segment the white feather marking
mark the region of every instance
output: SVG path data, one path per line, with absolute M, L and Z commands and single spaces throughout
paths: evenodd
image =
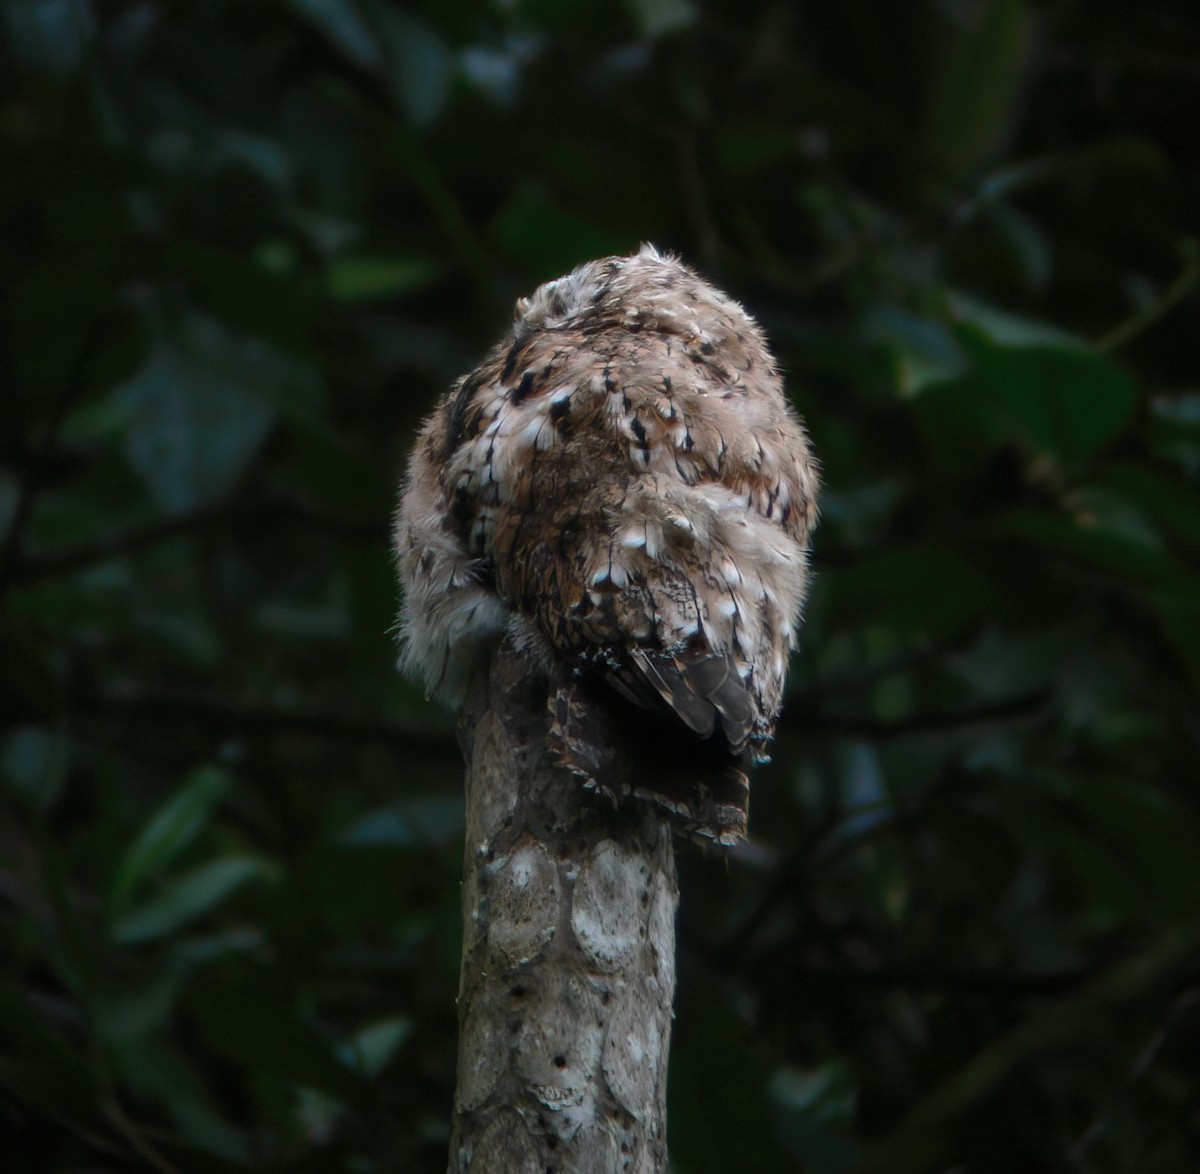
M 547 421 L 539 414 L 525 422 L 519 434 L 514 438 L 516 443 L 523 447 L 536 448 L 538 436 Z
M 645 549 L 647 556 L 653 559 L 658 559 L 663 543 L 663 534 L 661 526 L 651 520 L 647 520 L 645 527 Z

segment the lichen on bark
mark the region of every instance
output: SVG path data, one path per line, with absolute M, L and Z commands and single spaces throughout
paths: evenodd
M 459 1063 L 449 1168 L 451 1174 L 616 1174 L 662 1174 L 666 1169 L 666 1080 L 674 981 L 674 916 L 678 898 L 671 832 L 655 809 L 637 804 L 618 807 L 583 789 L 548 753 L 547 685 L 507 643 L 475 679 L 459 724 L 466 761 L 466 834 L 463 893 L 464 942 L 459 997 Z

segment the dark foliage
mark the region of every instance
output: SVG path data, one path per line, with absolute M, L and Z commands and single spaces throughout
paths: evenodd
M 921 4 L 562 0 L 477 3 L 5 0 L 0 17 L 0 1131 L 29 1171 L 442 1170 L 454 1073 L 461 809 L 453 724 L 394 674 L 388 527 L 398 473 L 417 418 L 501 329 L 513 297 L 583 259 L 650 241 L 674 248 L 743 300 L 767 327 L 826 468 L 818 579 L 774 763 L 756 778 L 752 843 L 728 861 L 684 852 L 680 990 L 671 1086 L 672 1161 L 681 1174 L 794 1170 L 1182 1172 L 1200 1169 L 1200 384 L 1198 273 L 1200 19 L 1191 0 L 943 0 Z

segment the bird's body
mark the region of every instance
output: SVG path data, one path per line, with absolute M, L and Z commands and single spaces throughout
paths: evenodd
M 659 720 L 663 736 L 724 741 L 719 776 L 698 799 L 685 779 L 663 788 L 650 778 L 633 790 L 676 811 L 691 831 L 729 842 L 745 832 L 745 776 L 737 763 L 762 753 L 774 727 L 808 578 L 807 559 L 817 491 L 816 466 L 801 423 L 788 401 L 760 330 L 739 306 L 677 261 L 645 246 L 639 254 L 589 263 L 519 302 L 512 334 L 445 396 L 424 428 L 413 456 L 397 522 L 397 553 L 406 595 L 403 623 L 406 662 L 423 674 L 431 690 L 452 703 L 460 700 L 476 656 L 507 629 L 550 678 L 555 747 L 562 761 L 590 784 L 606 789 L 601 751 L 587 748 L 586 711 L 617 695 Z M 590 688 L 595 680 L 611 685 L 616 694 Z

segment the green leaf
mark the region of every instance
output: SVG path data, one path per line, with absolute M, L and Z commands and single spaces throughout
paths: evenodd
M 319 1090 L 306 1087 L 300 1087 L 295 1090 L 295 1114 L 297 1122 L 306 1135 L 314 1137 L 325 1137 L 331 1135 L 339 1120 L 344 1116 L 346 1109 L 345 1103 L 329 1096 Z
M 202 765 L 194 771 L 185 785 L 151 818 L 123 858 L 115 874 L 110 891 L 110 906 L 117 915 L 124 911 L 130 897 L 139 884 L 174 859 L 193 842 L 210 821 L 214 811 L 231 786 L 232 780 L 227 772 L 213 765 Z
M 8 52 L 16 63 L 34 73 L 55 77 L 66 75 L 79 64 L 82 47 L 82 33 L 91 23 L 90 11 L 83 0 L 20 0 L 0 6 L 0 17 L 7 32 Z
M 948 636 L 958 633 L 999 604 L 998 590 L 992 580 L 960 553 L 937 545 L 913 543 L 858 561 L 853 567 L 827 572 L 818 580 L 816 590 L 830 597 L 827 605 L 835 609 L 839 623 L 852 623 L 887 628 L 904 635 L 922 634 Z
M 290 7 L 324 34 L 330 43 L 348 59 L 362 68 L 374 72 L 382 66 L 382 56 L 373 36 L 356 7 L 350 0 L 290 0 Z
M 156 898 L 119 919 L 113 927 L 112 936 L 114 941 L 128 946 L 160 938 L 209 912 L 247 882 L 265 876 L 269 871 L 268 866 L 260 859 L 242 856 L 229 856 L 211 862 L 168 884 Z
M 730 125 L 718 132 L 714 146 L 716 157 L 723 172 L 739 175 L 749 175 L 783 161 L 795 158 L 799 152 L 797 131 L 791 126 L 763 126 L 756 120 L 746 120 Z
M 972 27 L 952 42 L 931 90 L 924 137 L 929 154 L 952 180 L 966 176 L 986 161 L 999 145 L 1012 120 L 1028 44 L 1027 14 L 1022 0 L 989 0 Z
M 244 1167 L 250 1158 L 244 1135 L 224 1119 L 210 1103 L 212 1098 L 190 1056 L 167 1043 L 161 1034 L 156 1033 L 134 1042 L 114 1038 L 109 1044 L 108 1053 L 124 1087 L 139 1099 L 163 1106 L 175 1123 L 182 1141 L 195 1149 L 216 1155 Z M 209 1164 L 199 1162 L 193 1154 L 186 1163 L 188 1169 L 207 1170 L 212 1168 Z M 179 1008 L 173 1007 L 171 1012 L 178 1016 Z
M 1200 840 L 1200 821 L 1181 798 L 1132 780 L 1094 777 L 1076 799 L 1080 816 L 1094 827 L 1100 849 L 1112 853 L 1115 845 L 1118 859 L 1132 868 L 1141 884 L 1139 898 L 1145 900 L 1147 888 L 1164 905 L 1180 917 L 1187 917 L 1200 899 L 1200 856 L 1195 849 Z
M 126 435 L 125 454 L 160 506 L 170 513 L 184 513 L 221 498 L 233 488 L 266 437 L 275 418 L 270 399 L 286 387 L 295 369 L 271 348 L 251 338 L 233 336 L 213 320 L 193 314 L 176 335 L 161 341 L 140 373 L 115 391 L 118 402 L 130 411 L 136 421 Z
M 449 93 L 454 64 L 453 56 L 440 37 L 429 24 L 408 12 L 388 7 L 377 8 L 379 30 L 387 52 L 389 86 L 414 124 L 427 127 L 438 117 Z
M 1016 437 L 1032 448 L 1056 459 L 1067 470 L 1077 470 L 1093 459 L 1126 428 L 1132 420 L 1138 395 L 1134 380 L 1104 356 L 1083 349 L 1044 345 L 1014 347 L 998 345 L 975 326 L 962 325 L 954 333 L 971 366 L 971 372 L 949 386 L 938 387 L 944 396 L 962 397 L 957 407 L 962 422 L 996 444 Z
M 1187 668 L 1195 687 L 1200 691 L 1200 585 L 1194 579 L 1190 582 L 1157 589 L 1150 592 L 1150 598 L 1164 633 Z
M 1008 247 L 1017 264 L 1024 282 L 1030 287 L 1037 289 L 1044 288 L 1050 277 L 1051 271 L 1050 247 L 1044 233 L 1032 219 L 1009 205 L 997 204 L 989 207 L 989 218 Z
M 10 789 L 21 796 L 35 809 L 44 812 L 52 806 L 65 781 L 70 758 L 70 743 L 66 736 L 38 726 L 25 726 L 12 731 L 4 741 L 3 764 Z
M 427 259 L 371 257 L 341 258 L 330 266 L 328 274 L 328 287 L 331 295 L 336 301 L 348 302 L 374 300 L 399 296 L 425 287 L 440 276 L 441 268 L 434 262 Z
M 1090 564 L 1118 577 L 1137 584 L 1149 584 L 1172 581 L 1178 568 L 1159 546 L 1147 543 L 1141 535 L 1106 527 L 1097 520 L 1074 518 L 1028 509 L 1007 511 L 997 522 L 997 532 L 1020 538 L 1041 547 L 1057 558 L 1067 557 Z
M 375 811 L 356 822 L 341 838 L 342 842 L 361 846 L 376 845 L 395 845 L 407 847 L 446 843 L 460 835 L 463 823 L 463 804 L 460 798 L 413 800 L 395 807 Z
M 872 309 L 865 318 L 863 328 L 867 337 L 882 343 L 894 357 L 898 390 L 905 396 L 913 395 L 932 385 L 950 380 L 963 372 L 966 365 L 963 354 L 948 327 L 941 322 L 917 316 L 897 306 L 881 305 Z
M 10 472 L 6 470 L 0 472 L 0 535 L 8 535 L 17 509 L 20 492 L 20 486 L 17 477 Z M 15 421 L 7 425 L 6 430 L 11 434 L 16 431 L 17 425 Z M 0 426 L 5 425 L 6 421 L 0 416 Z
M 1151 400 L 1152 415 L 1146 429 L 1146 438 L 1153 453 L 1195 479 L 1200 479 L 1200 393 L 1170 398 L 1164 397 Z
M 536 54 L 540 46 L 536 37 L 508 37 L 502 49 L 484 44 L 465 46 L 459 54 L 459 64 L 463 75 L 472 86 L 498 105 L 511 107 L 517 98 L 523 65 Z
M 647 39 L 654 39 L 667 33 L 677 31 L 693 23 L 696 18 L 696 10 L 690 0 L 626 0 L 637 22 L 640 35 Z
M 309 408 L 320 399 L 317 380 L 309 366 L 318 301 L 315 289 L 302 273 L 273 271 L 271 265 L 278 262 L 278 253 L 292 243 L 276 244 L 275 254 L 267 243 L 255 255 L 193 242 L 176 243 L 162 249 L 163 266 L 183 280 L 194 299 L 230 337 L 228 341 L 209 327 L 216 346 L 203 335 L 204 323 L 184 322 L 185 344 L 200 352 L 208 365 L 239 352 L 245 356 L 241 381 L 282 414 L 295 407 Z M 279 393 L 273 394 L 273 384 L 279 383 Z M 262 169 L 269 167 L 269 159 L 263 161 Z
M 0 672 L 0 723 L 9 728 L 13 726 L 55 724 L 64 701 L 62 685 L 56 667 L 53 647 L 44 645 L 34 638 L 33 630 L 3 623 L 0 627 L 0 663 L 4 671 Z
M 715 976 L 681 969 L 677 1008 L 680 1020 L 698 1024 L 700 1014 L 709 1013 L 702 1029 L 678 1034 L 671 1042 L 671 1080 L 668 1087 L 668 1116 L 674 1130 L 671 1159 L 681 1171 L 749 1171 L 755 1173 L 791 1169 L 773 1122 L 773 1103 L 763 1095 L 770 1078 L 763 1048 L 758 1048 L 743 1019 L 730 1009 L 728 992 L 719 990 Z M 705 1126 L 712 1112 L 704 1090 L 722 1089 L 722 1127 L 714 1131 Z M 751 1161 L 747 1161 L 747 1138 L 755 1139 Z M 708 1008 L 721 1008 L 715 1014 Z
M 412 1019 L 402 1016 L 387 1018 L 368 1025 L 351 1037 L 338 1051 L 338 1058 L 349 1068 L 367 1077 L 375 1077 L 382 1071 L 394 1053 L 413 1031 Z
M 493 223 L 493 234 L 506 253 L 531 272 L 548 277 L 560 274 L 586 259 L 629 250 L 637 245 L 636 239 L 623 238 L 563 208 L 542 184 L 530 181 L 519 183 Z
M 276 466 L 276 480 L 303 500 L 327 511 L 332 516 L 342 515 L 348 518 L 371 516 L 382 517 L 395 490 L 383 469 L 365 460 L 362 447 L 352 443 L 348 437 L 327 427 L 324 421 L 288 421 L 284 429 L 288 444 L 284 462 Z
M 95 1129 L 101 1125 L 96 1075 L 89 1067 L 75 1040 L 51 1024 L 46 1013 L 13 976 L 4 975 L 0 984 L 0 1087 L 47 1120 L 79 1129 Z
M 957 290 L 950 290 L 945 295 L 946 309 L 955 322 L 972 324 L 994 343 L 1012 347 L 1045 345 L 1086 350 L 1087 342 L 1054 323 L 1021 316 L 998 308 L 990 303 Z
M 204 979 L 191 982 L 180 1006 L 205 1041 L 208 1052 L 252 1073 L 265 1084 L 279 1083 L 291 1089 L 300 1084 L 319 1087 L 332 1096 L 354 1084 L 354 1078 L 337 1056 L 326 1033 L 313 1021 L 318 1019 L 311 1001 L 314 990 L 307 976 L 296 974 L 285 964 L 213 968 Z
M 6 330 L 7 364 L 11 365 L 3 398 L 18 406 L 24 400 L 29 411 L 45 412 L 64 388 L 77 385 L 99 336 L 94 324 L 111 303 L 114 274 L 105 254 L 98 252 L 65 261 L 51 259 L 22 274 L 6 278 L 4 303 L 0 308 L 0 323 Z
M 204 1101 L 183 1096 L 169 1098 L 168 1104 L 169 1110 L 185 1140 L 198 1149 L 240 1166 L 246 1166 L 250 1159 L 250 1148 L 242 1133 L 226 1121 Z
M 855 1153 L 852 1128 L 860 1092 L 857 1072 L 845 1060 L 835 1059 L 806 1070 L 787 1065 L 775 1071 L 769 1083 L 768 1094 L 778 1107 L 781 1137 L 793 1153 L 811 1168 L 818 1168 L 828 1174 L 853 1168 Z
M 1146 465 L 1123 460 L 1106 471 L 1103 482 L 1140 510 L 1146 516 L 1155 520 L 1161 530 L 1183 545 L 1194 549 L 1200 547 L 1200 492 L 1195 485 L 1178 476 L 1171 476 Z

